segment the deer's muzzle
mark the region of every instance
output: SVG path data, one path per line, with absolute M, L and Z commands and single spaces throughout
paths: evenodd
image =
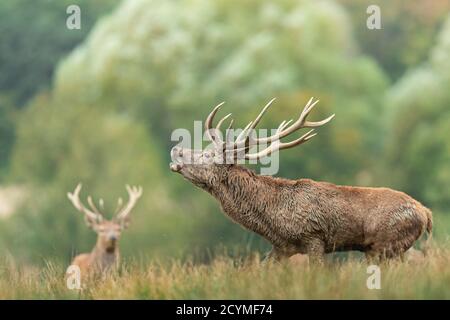
M 170 165 L 170 170 L 174 172 L 179 172 L 181 170 L 182 166 L 181 164 L 173 162 L 171 162 Z
M 170 164 L 170 170 L 174 172 L 178 172 L 181 170 L 182 166 L 183 153 L 183 149 L 179 147 L 176 146 L 172 148 L 171 153 L 171 157 L 172 161 Z

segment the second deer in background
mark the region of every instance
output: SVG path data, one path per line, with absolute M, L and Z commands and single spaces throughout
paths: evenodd
M 79 197 L 82 186 L 80 182 L 77 186 L 74 192 L 67 194 L 69 199 L 77 210 L 84 214 L 86 224 L 96 232 L 98 236 L 96 245 L 91 252 L 78 255 L 72 260 L 72 265 L 76 265 L 80 268 L 81 276 L 83 277 L 88 274 L 94 272 L 103 272 L 109 270 L 118 266 L 119 260 L 119 251 L 118 242 L 122 231 L 128 227 L 130 219 L 129 216 L 131 211 L 134 207 L 142 194 L 142 188 L 126 186 L 129 196 L 129 202 L 124 206 L 122 206 L 122 199 L 119 198 L 115 216 L 112 220 L 106 220 L 101 212 L 95 205 L 90 195 L 87 199 L 90 209 L 83 205 Z M 103 210 L 103 201 L 100 199 L 100 206 Z

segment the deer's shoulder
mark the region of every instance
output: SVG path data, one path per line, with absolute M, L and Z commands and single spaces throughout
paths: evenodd
M 73 265 L 77 265 L 81 267 L 81 266 L 85 266 L 89 265 L 90 255 L 89 253 L 82 253 L 84 254 L 80 254 L 75 257 L 72 262 Z

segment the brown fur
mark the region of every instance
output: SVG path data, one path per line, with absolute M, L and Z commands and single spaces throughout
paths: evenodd
M 126 186 L 129 197 L 128 203 L 123 206 L 122 199 L 119 198 L 114 220 L 106 220 L 103 215 L 95 205 L 91 197 L 87 197 L 90 208 L 85 207 L 79 198 L 79 196 L 82 186 L 80 182 L 73 193 L 68 192 L 67 196 L 74 206 L 78 210 L 84 214 L 86 225 L 97 233 L 97 241 L 93 250 L 89 253 L 84 253 L 79 255 L 74 258 L 71 264 L 80 267 L 81 277 L 103 273 L 115 269 L 119 263 L 119 253 L 118 242 L 121 236 L 122 231 L 128 227 L 130 220 L 129 214 L 142 194 L 142 188 Z M 101 208 L 103 202 L 100 201 Z
M 175 147 L 172 151 L 172 158 L 176 165 L 171 165 L 172 170 L 179 172 L 188 180 L 210 193 L 218 200 L 223 210 L 232 220 L 267 239 L 274 246 L 267 258 L 277 260 L 289 257 L 297 253 L 308 254 L 311 260 L 322 262 L 324 254 L 339 251 L 356 250 L 364 252 L 368 258 L 389 258 L 401 256 L 426 231 L 431 232 L 432 226 L 431 211 L 405 193 L 386 188 L 373 188 L 340 186 L 325 182 L 318 182 L 308 179 L 291 180 L 257 175 L 249 169 L 237 165 L 215 164 L 205 164 L 202 160 L 208 151 L 202 152 Z M 175 155 L 182 154 L 194 158 L 194 164 L 180 163 Z
M 77 255 L 70 264 L 79 266 L 82 276 L 86 275 L 99 273 L 103 273 L 107 271 L 113 270 L 119 265 L 119 250 L 118 243 L 122 229 L 121 225 L 112 221 L 105 220 L 94 228 L 98 235 L 96 245 L 90 253 L 85 253 Z

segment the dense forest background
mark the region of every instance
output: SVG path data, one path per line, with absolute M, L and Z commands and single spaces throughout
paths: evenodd
M 295 116 L 312 95 L 322 101 L 313 116 L 319 118 L 334 112 L 337 116 L 311 143 L 281 153 L 279 176 L 295 179 L 305 177 L 341 184 L 387 186 L 407 192 L 434 210 L 437 239 L 448 237 L 450 220 L 450 1 L 352 0 L 321 1 L 201 0 L 166 1 L 160 0 L 52 0 L 17 0 L 0 2 L 0 190 L 15 190 L 18 204 L 11 214 L 0 214 L 0 253 L 9 254 L 19 261 L 38 263 L 50 258 L 67 261 L 77 252 L 91 250 L 96 235 L 85 227 L 82 217 L 67 200 L 66 195 L 80 181 L 84 183 L 83 195 L 101 196 L 112 210 L 116 197 L 125 196 L 125 183 L 144 186 L 144 195 L 133 214 L 133 220 L 121 243 L 122 252 L 127 258 L 132 256 L 165 258 L 190 255 L 207 260 L 217 248 L 225 248 L 230 254 L 265 249 L 267 242 L 234 224 L 223 215 L 214 199 L 168 170 L 171 131 L 176 128 L 192 129 L 194 120 L 202 120 L 216 103 L 225 100 L 227 110 L 235 115 L 238 127 L 244 125 L 272 97 L 279 98 L 261 127 L 274 128 L 283 120 Z M 382 30 L 368 30 L 366 7 L 376 3 L 381 9 Z M 81 30 L 68 30 L 66 7 L 76 3 L 81 9 Z

